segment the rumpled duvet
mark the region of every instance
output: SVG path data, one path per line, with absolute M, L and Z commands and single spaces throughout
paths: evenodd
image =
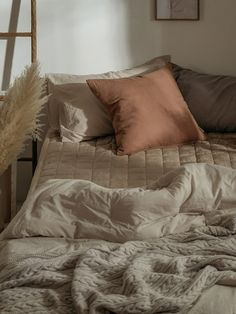
M 6 313 L 136 313 L 210 313 L 208 308 L 205 312 L 195 309 L 201 295 L 214 288 L 216 284 L 229 288 L 236 287 L 236 171 L 222 167 L 201 164 L 184 166 L 162 177 L 152 187 L 133 189 L 107 189 L 86 181 L 72 180 L 51 180 L 28 198 L 22 209 L 7 228 L 1 235 L 0 254 L 0 313 Z M 230 306 L 224 305 L 224 313 L 233 313 L 236 309 L 236 293 L 231 291 Z M 28 245 L 24 252 L 12 253 L 11 245 L 16 242 L 20 245 L 21 241 L 27 241 Z M 65 241 L 65 237 L 70 244 L 58 246 L 54 249 L 46 250 L 46 241 Z M 29 250 L 31 240 L 33 244 L 40 235 L 44 247 Z M 219 303 L 212 313 L 220 313 L 218 307 L 222 310 Z

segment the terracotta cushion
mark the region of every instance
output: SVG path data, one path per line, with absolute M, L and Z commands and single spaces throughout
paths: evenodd
M 159 147 L 168 146 L 206 139 L 202 131 L 201 131 L 189 110 L 181 94 L 170 70 L 166 67 L 145 75 L 136 77 L 119 79 L 110 79 L 106 80 L 102 79 L 86 80 L 92 91 L 105 106 L 110 117 L 115 131 L 117 146 L 117 154 L 122 155 L 131 154 L 143 150 Z

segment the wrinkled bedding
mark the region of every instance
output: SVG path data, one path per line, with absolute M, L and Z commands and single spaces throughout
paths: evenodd
M 166 235 L 187 231 L 194 227 L 198 227 L 215 224 L 220 219 L 230 220 L 236 204 L 236 171 L 223 167 L 217 167 L 204 164 L 197 165 L 193 164 L 180 167 L 157 180 L 156 183 L 146 188 L 114 189 L 105 188 L 89 181 L 79 180 L 50 180 L 29 197 L 21 210 L 2 234 L 1 238 L 19 238 L 29 236 L 38 236 L 99 239 L 116 242 L 123 242 L 133 240 L 143 240 L 160 237 Z
M 236 171 L 230 169 L 202 164 L 183 166 L 169 173 L 147 188 L 121 189 L 108 189 L 87 181 L 75 180 L 52 180 L 31 194 L 21 210 L 7 228 L 1 235 L 0 250 L 0 313 L 7 313 L 157 313 L 236 313 Z

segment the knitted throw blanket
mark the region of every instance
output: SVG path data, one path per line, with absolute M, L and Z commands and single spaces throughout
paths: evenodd
M 93 314 L 98 313 L 135 313 L 186 313 L 198 299 L 202 291 L 216 284 L 236 286 L 236 243 L 234 219 L 231 219 L 231 231 L 222 226 L 206 227 L 180 234 L 169 236 L 153 241 L 146 242 L 142 241 L 127 242 L 123 244 L 101 243 L 90 249 L 79 249 L 71 252 L 65 249 L 59 256 L 40 255 L 26 256 L 5 266 L 0 272 L 0 313 L 89 313 Z

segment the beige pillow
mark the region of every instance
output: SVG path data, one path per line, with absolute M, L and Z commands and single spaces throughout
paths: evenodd
M 84 119 L 87 114 L 80 116 L 80 112 L 85 113 L 80 110 L 74 116 L 79 123 L 75 128 L 71 129 L 69 125 L 75 124 L 67 120 L 67 125 L 63 124 L 60 124 L 60 120 L 65 122 L 64 116 L 59 117 L 60 111 L 64 115 L 71 116 L 71 113 L 66 110 L 72 106 L 71 110 L 75 113 L 74 108 L 84 108 L 87 106 L 93 111 L 93 107 L 99 121 L 103 120 L 104 114 L 104 109 L 102 108 L 103 112 L 99 114 L 101 107 L 98 100 L 92 94 L 86 83 L 86 79 L 97 78 L 101 78 L 105 79 L 114 78 L 128 77 L 150 72 L 151 72 L 164 66 L 170 61 L 170 56 L 160 56 L 162 57 L 157 57 L 137 67 L 131 69 L 113 72 L 109 72 L 101 74 L 81 75 L 57 74 L 47 74 L 48 86 L 48 91 L 51 96 L 48 105 L 48 118 L 50 127 L 56 130 L 62 129 L 66 132 L 62 132 L 62 139 L 73 141 L 82 140 L 84 132 L 86 133 L 84 127 L 85 123 Z M 107 126 L 100 132 L 97 133 L 98 129 L 91 130 L 92 124 L 88 119 L 90 125 L 90 129 L 87 133 L 93 134 L 93 136 L 100 136 L 108 133 L 107 121 L 104 121 L 99 129 L 100 131 L 103 125 Z M 72 89 L 71 83 L 72 84 L 78 84 L 78 90 L 75 85 Z M 62 110 L 60 104 L 66 104 L 63 109 Z M 90 120 L 91 115 L 89 117 Z
M 117 155 L 131 154 L 143 150 L 156 147 L 168 146 L 206 139 L 202 131 L 201 131 L 189 110 L 180 92 L 170 70 L 166 67 L 143 76 L 128 78 L 109 80 L 105 80 L 99 79 L 86 81 L 93 92 L 104 104 L 111 119 L 116 134 L 117 150 Z
M 78 142 L 91 139 L 95 137 L 109 135 L 114 133 L 112 125 L 105 109 L 101 103 L 93 94 L 87 85 L 87 84 L 76 83 L 76 84 L 54 85 L 53 106 L 49 106 L 49 110 L 57 108 L 59 119 L 59 128 L 62 141 Z
M 51 92 L 51 88 L 55 85 L 71 83 L 86 83 L 86 79 L 107 79 L 127 77 L 135 76 L 141 74 L 151 72 L 164 66 L 171 61 L 170 55 L 162 55 L 164 56 L 159 56 L 152 59 L 148 61 L 141 65 L 137 66 L 133 68 L 117 71 L 112 71 L 104 73 L 98 74 L 79 75 L 59 73 L 52 73 L 46 74 L 49 82 L 49 92 Z

